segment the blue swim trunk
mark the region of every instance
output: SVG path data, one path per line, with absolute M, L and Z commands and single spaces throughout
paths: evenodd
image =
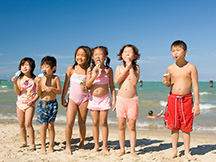
M 54 122 L 58 111 L 58 103 L 56 99 L 49 101 L 45 101 L 39 100 L 39 102 L 37 112 L 37 122 L 41 124 L 47 124 L 51 122 Z

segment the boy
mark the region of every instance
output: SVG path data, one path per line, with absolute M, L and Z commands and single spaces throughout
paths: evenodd
M 186 44 L 182 41 L 177 40 L 171 46 L 171 51 L 172 57 L 177 61 L 173 64 L 167 67 L 167 75 L 164 75 L 162 81 L 167 87 L 171 87 L 170 94 L 168 97 L 168 105 L 166 113 L 165 111 L 165 116 L 164 121 L 167 126 L 167 128 L 171 130 L 172 144 L 173 152 L 171 157 L 173 158 L 177 157 L 177 147 L 179 135 L 179 128 L 182 132 L 185 150 L 185 157 L 191 160 L 194 159 L 190 154 L 189 150 L 190 144 L 190 133 L 192 130 L 193 120 L 194 116 L 198 116 L 200 114 L 199 101 L 198 77 L 197 69 L 194 65 L 186 61 L 185 57 L 187 53 L 187 48 Z M 191 91 L 192 86 L 193 87 L 194 97 L 194 106 Z
M 47 56 L 42 59 L 41 64 L 41 71 L 46 73 L 45 76 L 36 78 L 36 92 L 40 97 L 40 99 L 37 112 L 38 116 L 38 121 L 41 125 L 41 130 L 40 134 L 41 142 L 41 152 L 42 154 L 46 154 L 46 134 L 47 128 L 49 131 L 49 144 L 48 153 L 53 152 L 54 150 L 54 142 L 55 136 L 54 123 L 58 110 L 58 104 L 56 98 L 56 94 L 61 94 L 61 90 L 62 91 L 59 77 L 57 75 L 53 75 L 56 71 L 56 59 L 53 57 Z

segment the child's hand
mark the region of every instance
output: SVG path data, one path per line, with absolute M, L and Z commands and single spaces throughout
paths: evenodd
M 199 106 L 194 106 L 192 112 L 193 110 L 194 116 L 198 116 L 200 114 L 200 110 Z
M 83 92 L 87 92 L 88 88 L 85 86 L 81 86 L 81 88 Z
M 36 77 L 35 80 L 36 85 L 39 85 L 41 80 L 41 77 Z
M 68 103 L 67 103 L 66 99 L 62 99 L 62 103 L 63 107 L 67 107 Z
M 115 111 L 116 109 L 116 105 L 113 101 L 112 106 L 113 107 L 112 111 Z
M 132 62 L 131 61 L 127 61 L 126 63 L 126 67 L 127 69 L 131 69 L 132 67 Z
M 99 73 L 99 67 L 97 66 L 95 66 L 92 71 L 93 71 L 93 75 L 94 74 L 97 76 Z
M 52 87 L 48 87 L 47 85 L 44 89 L 44 91 L 49 93 L 50 92 L 52 91 Z
M 14 83 L 16 83 L 17 79 L 16 81 L 16 76 L 12 77 L 11 81 Z
M 33 106 L 34 104 L 34 102 L 33 101 L 29 101 L 27 104 L 27 106 Z

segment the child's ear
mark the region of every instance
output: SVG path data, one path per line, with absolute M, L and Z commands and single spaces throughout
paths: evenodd
M 185 57 L 187 55 L 188 51 L 186 49 L 185 52 Z
M 55 65 L 52 69 L 54 72 L 56 70 L 56 66 Z

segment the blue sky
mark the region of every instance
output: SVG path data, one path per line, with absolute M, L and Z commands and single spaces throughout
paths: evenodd
M 174 63 L 170 51 L 170 46 L 174 40 L 182 40 L 186 42 L 188 46 L 188 54 L 185 59 L 197 66 L 200 81 L 216 80 L 215 64 L 216 56 L 216 23 L 215 19 L 216 15 L 216 1 L 212 0 L 199 1 L 197 0 L 183 0 L 179 1 L 175 0 L 79 0 L 75 1 L 49 0 L 28 0 L 24 1 L 0 0 L 0 79 L 10 79 L 17 70 L 20 60 L 24 57 L 28 56 L 33 58 L 36 62 L 35 74 L 40 73 L 40 62 L 43 57 L 47 55 L 55 56 L 57 59 L 57 70 L 56 74 L 60 76 L 61 80 L 64 80 L 64 75 L 68 66 L 74 64 L 74 53 L 77 47 L 81 45 L 86 45 L 93 47 L 100 45 L 107 46 L 111 60 L 111 67 L 115 70 L 116 66 L 123 63 L 118 60 L 117 54 L 123 45 L 130 43 L 136 46 L 141 53 L 141 57 L 138 63 L 141 69 L 141 74 L 140 78 L 144 81 L 161 81 L 163 75 L 166 71 L 167 66 Z

